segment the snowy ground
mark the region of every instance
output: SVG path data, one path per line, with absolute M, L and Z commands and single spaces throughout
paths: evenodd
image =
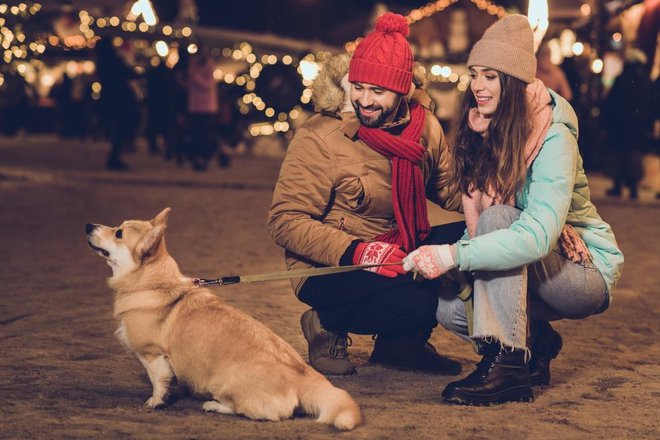
M 236 156 L 231 168 L 222 170 L 214 166 L 202 175 L 140 152 L 125 156 L 134 171 L 112 174 L 102 169 L 107 145 L 42 138 L 0 139 L 0 281 L 0 438 L 131 438 L 320 439 L 338 435 L 331 429 L 304 417 L 278 423 L 255 422 L 243 418 L 202 413 L 200 400 L 185 399 L 162 411 L 150 411 L 141 406 L 152 391 L 142 366 L 115 340 L 111 292 L 104 283 L 110 269 L 89 251 L 84 236 L 85 223 L 117 224 L 127 218 L 149 218 L 168 205 L 173 208 L 168 229 L 168 248 L 186 274 L 206 277 L 269 272 L 284 269 L 282 253 L 265 231 L 266 214 L 280 161 L 276 154 Z M 564 350 L 552 365 L 553 385 L 537 391 L 535 403 L 476 408 L 448 406 L 440 402 L 440 391 L 453 378 L 392 370 L 368 365 L 371 337 L 356 336 L 349 352 L 360 370 L 356 376 L 330 379 L 350 392 L 363 409 L 367 424 L 339 437 L 348 439 L 503 438 L 659 438 L 660 358 L 658 314 L 660 307 L 658 259 L 660 206 L 647 191 L 640 202 L 603 198 L 607 180 L 591 176 L 594 198 L 604 218 L 612 224 L 626 257 L 626 268 L 610 309 L 605 314 L 581 321 L 562 321 L 555 326 L 565 338 Z M 214 288 L 227 302 L 264 322 L 306 356 L 306 346 L 299 327 L 299 316 L 307 308 L 296 300 L 287 281 Z M 440 351 L 461 361 L 467 373 L 478 359 L 466 344 L 442 329 L 436 329 L 432 341 Z M 453 218 L 434 209 L 435 224 Z

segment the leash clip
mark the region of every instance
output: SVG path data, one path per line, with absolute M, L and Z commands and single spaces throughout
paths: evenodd
M 220 285 L 222 286 L 227 285 L 236 284 L 240 282 L 240 276 L 231 276 L 227 277 L 220 277 L 216 279 L 193 278 L 193 283 L 195 287 L 201 287 L 211 285 Z

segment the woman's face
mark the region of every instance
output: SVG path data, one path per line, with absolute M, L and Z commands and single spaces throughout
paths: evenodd
M 500 100 L 501 94 L 501 85 L 498 71 L 480 66 L 471 66 L 470 71 L 471 80 L 470 87 L 477 103 L 479 113 L 484 116 L 491 116 L 496 110 Z

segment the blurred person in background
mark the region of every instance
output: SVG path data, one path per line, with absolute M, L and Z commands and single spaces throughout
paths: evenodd
M 132 143 L 139 123 L 140 116 L 137 98 L 133 89 L 130 84 L 130 80 L 136 76 L 134 72 L 115 51 L 110 41 L 106 39 L 102 39 L 97 42 L 95 49 L 96 57 L 96 72 L 102 87 L 100 101 L 102 123 L 105 125 L 106 135 L 110 138 L 111 146 L 107 159 L 106 168 L 110 170 L 122 171 L 130 168 L 121 158 L 123 150 Z
M 3 77 L 3 82 L 0 88 L 0 126 L 2 134 L 13 136 L 17 134 L 21 128 L 25 128 L 31 103 L 31 96 L 32 92 L 23 77 L 13 70 L 10 70 L 2 73 Z
M 460 113 L 458 135 L 451 152 L 450 181 L 456 183 L 453 194 L 461 197 L 467 228 L 465 235 L 453 244 L 423 246 L 404 257 L 404 269 L 416 272 L 428 279 L 435 279 L 454 269 L 473 276 L 471 298 L 440 297 L 436 318 L 445 327 L 472 343 L 483 357 L 474 371 L 465 378 L 447 385 L 442 394 L 444 401 L 455 404 L 488 405 L 533 399 L 532 386 L 548 385 L 550 381 L 550 361 L 560 353 L 563 341 L 548 322 L 561 319 L 580 319 L 606 311 L 622 269 L 623 257 L 610 226 L 602 220 L 593 204 L 577 143 L 578 123 L 576 115 L 568 102 L 537 79 L 532 30 L 525 15 L 509 15 L 490 26 L 471 51 L 467 63 L 471 76 L 470 90 L 464 96 Z
M 657 111 L 658 103 L 654 104 L 657 109 L 653 109 L 652 99 L 653 91 L 644 53 L 637 49 L 631 48 L 625 51 L 623 70 L 615 80 L 609 93 L 604 101 L 601 111 L 603 126 L 607 134 L 606 145 L 609 153 L 607 167 L 615 185 L 607 191 L 608 196 L 621 197 L 623 187 L 628 187 L 631 199 L 638 199 L 638 186 L 643 177 L 642 155 L 648 146 L 653 124 L 653 111 Z
M 70 137 L 72 133 L 70 116 L 73 112 L 72 91 L 73 82 L 67 73 L 64 73 L 60 81 L 53 86 L 50 92 L 51 96 L 55 102 L 58 110 L 57 114 L 58 118 L 58 128 L 59 134 L 63 137 Z
M 653 82 L 653 89 L 652 108 L 652 115 L 653 123 L 651 143 L 653 151 L 657 158 L 660 158 L 660 82 L 660 76 L 657 76 Z M 660 200 L 660 190 L 657 186 L 657 180 L 656 183 L 656 191 L 655 198 Z
M 187 88 L 189 61 L 189 53 L 185 50 L 178 50 L 179 57 L 176 63 L 172 67 L 172 80 L 171 87 L 167 94 L 167 99 L 172 112 L 170 115 L 172 124 L 169 128 L 169 138 L 165 144 L 165 150 L 164 159 L 168 161 L 174 158 L 178 166 L 183 165 L 189 145 L 188 139 L 189 131 L 188 127 L 189 123 L 188 118 L 188 92 Z
M 226 85 L 220 85 L 218 88 L 218 97 L 219 107 L 217 117 L 217 129 L 220 141 L 220 145 L 218 153 L 218 166 L 225 168 L 230 165 L 230 157 L 227 152 L 232 149 L 235 149 L 240 141 L 241 133 L 244 125 L 240 123 L 242 118 L 235 103 L 238 96 L 233 90 L 237 88 Z
M 564 73 L 561 68 L 552 63 L 551 58 L 551 50 L 547 44 L 542 44 L 539 48 L 536 56 L 537 58 L 537 66 L 536 77 L 540 79 L 546 86 L 557 93 L 569 102 L 573 100 L 573 96 L 571 88 Z
M 89 127 L 89 116 L 86 110 L 91 83 L 90 82 L 90 76 L 84 73 L 80 73 L 73 78 L 72 77 L 71 98 L 71 117 L 72 121 L 71 134 L 78 139 L 83 139 L 88 135 Z
M 171 132 L 175 123 L 174 119 L 175 110 L 173 106 L 171 94 L 175 93 L 174 74 L 165 62 L 161 62 L 156 66 L 150 68 L 145 75 L 146 81 L 146 96 L 145 100 L 147 112 L 147 136 L 150 154 L 158 154 L 160 150 L 159 141 L 164 145 L 171 141 Z
M 214 64 L 205 46 L 199 44 L 197 52 L 191 55 L 189 61 L 187 80 L 189 128 L 190 132 L 190 145 L 189 156 L 194 170 L 199 171 L 207 170 L 209 160 L 218 149 L 216 133 L 216 127 L 218 108 L 218 95 L 217 86 L 213 76 Z
M 58 107 L 59 123 L 59 132 L 61 136 L 66 138 L 75 137 L 82 139 L 88 134 L 88 116 L 86 111 L 87 99 L 90 85 L 87 77 L 80 74 L 72 78 L 66 73 L 64 73 L 60 82 L 51 89 L 51 95 Z

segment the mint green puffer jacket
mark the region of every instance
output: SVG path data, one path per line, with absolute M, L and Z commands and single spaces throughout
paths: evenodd
M 557 243 L 563 226 L 567 223 L 573 226 L 588 247 L 593 257 L 593 262 L 603 276 L 610 296 L 621 274 L 624 258 L 618 246 L 610 225 L 603 221 L 590 199 L 590 191 L 577 144 L 578 132 L 577 116 L 568 102 L 557 94 L 550 90 L 553 101 L 553 120 L 540 151 L 528 171 L 526 183 L 516 198 L 516 207 L 522 210 L 521 217 L 508 228 L 470 239 L 466 233 L 457 244 L 457 263 L 461 271 L 487 270 L 498 271 L 507 270 L 529 264 L 543 259 Z

